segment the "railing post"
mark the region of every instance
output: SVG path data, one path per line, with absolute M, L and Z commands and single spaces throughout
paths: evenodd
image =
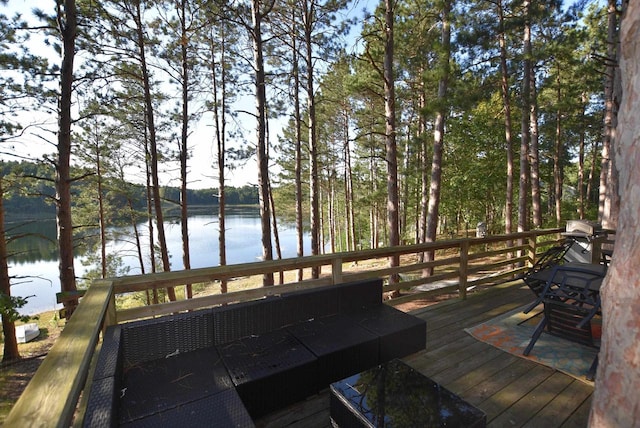
M 602 245 L 606 239 L 606 235 L 602 235 L 595 238 L 591 241 L 591 246 L 592 250 L 591 255 L 591 264 L 600 264 L 602 260 Z
M 332 259 L 332 276 L 333 284 L 339 284 L 343 282 L 342 262 L 342 258 L 338 257 Z
M 462 239 L 460 245 L 460 256 L 459 279 L 459 291 L 461 299 L 466 299 L 466 293 L 468 278 L 468 266 L 470 243 L 470 239 Z
M 103 329 L 106 329 L 108 326 L 117 324 L 117 315 L 115 301 L 115 293 L 113 293 L 113 283 L 111 286 L 111 294 L 109 298 L 109 302 L 105 314 Z
M 529 235 L 528 242 L 529 246 L 528 255 L 528 267 L 531 267 L 536 262 L 537 242 L 537 236 L 535 232 L 533 232 Z

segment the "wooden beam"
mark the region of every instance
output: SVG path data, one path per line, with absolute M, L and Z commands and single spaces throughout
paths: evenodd
M 94 281 L 47 356 L 12 409 L 4 423 L 8 427 L 55 427 L 66 428 L 71 425 L 77 402 L 85 383 L 88 370 L 100 334 L 102 322 L 112 293 L 111 281 Z

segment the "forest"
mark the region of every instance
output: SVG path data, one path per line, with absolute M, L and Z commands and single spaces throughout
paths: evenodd
M 7 214 L 12 196 L 48 188 L 47 199 L 55 206 L 62 290 L 76 290 L 73 262 L 74 240 L 86 224 L 101 230 L 95 252 L 103 254 L 103 276 L 107 276 L 106 224 L 126 213 L 147 219 L 154 246 L 148 255 L 159 270 L 170 270 L 163 227 L 167 201 L 180 207 L 183 235 L 183 267 L 189 269 L 188 210 L 195 180 L 218 192 L 220 264 L 225 265 L 224 211 L 236 196 L 228 192 L 230 175 L 244 167 L 260 207 L 263 260 L 272 260 L 279 217 L 294 221 L 299 234 L 298 255 L 303 255 L 302 232 L 310 232 L 312 254 L 432 241 L 485 221 L 490 233 L 508 233 L 548 226 L 562 226 L 567 219 L 584 218 L 606 223 L 615 193 L 610 143 L 616 115 L 615 82 L 620 6 L 615 0 L 565 3 L 552 0 L 405 0 L 380 2 L 337 0 L 133 0 L 62 0 L 24 11 L 24 2 L 1 0 L 0 4 L 1 134 L 0 218 Z M 0 229 L 0 269 L 6 269 L 6 241 L 12 237 Z M 39 165 L 30 171 L 20 167 L 25 162 Z M 0 288 L 10 297 L 9 281 Z M 202 153 L 214 154 L 209 162 Z M 144 200 L 142 209 L 133 202 Z
M 49 168 L 36 162 L 19 162 L 7 160 L 0 165 L 2 177 L 20 176 L 20 191 L 11 192 L 4 202 L 5 217 L 14 221 L 47 218 L 55 218 L 55 205 L 53 201 L 55 196 L 54 179 Z M 121 207 L 126 206 L 126 194 L 130 195 L 133 207 L 138 213 L 140 218 L 144 218 L 143 212 L 146 205 L 146 191 L 144 185 L 128 182 L 119 182 L 110 191 L 109 199 L 114 207 Z M 187 189 L 187 204 L 194 210 L 218 205 L 218 190 L 214 188 Z M 225 190 L 227 203 L 231 205 L 257 205 L 259 201 L 256 187 L 246 185 L 238 188 L 228 186 Z M 91 201 L 91 197 L 83 199 L 82 192 L 92 192 L 91 184 L 86 180 L 78 183 L 74 191 L 75 196 L 73 202 L 78 202 L 72 206 L 75 212 L 79 213 L 83 211 L 82 201 Z M 161 192 L 166 208 L 179 206 L 180 196 L 180 188 L 165 185 Z M 122 222 L 122 217 L 126 217 L 126 212 L 119 211 L 114 209 L 108 219 L 112 226 Z

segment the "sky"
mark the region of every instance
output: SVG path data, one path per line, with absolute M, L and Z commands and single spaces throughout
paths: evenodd
M 205 115 L 191 127 L 190 141 L 191 155 L 189 162 L 189 187 L 194 189 L 199 188 L 215 188 L 218 183 L 214 167 L 216 155 L 211 115 Z M 54 141 L 57 118 L 43 114 L 31 113 L 23 120 L 27 123 L 36 122 L 45 122 L 52 133 L 36 133 L 34 128 L 29 130 L 13 144 L 16 153 L 22 156 L 38 158 L 55 152 L 55 146 L 46 142 L 42 135 L 49 141 Z M 256 185 L 258 180 L 256 162 L 253 157 L 236 168 L 226 172 L 226 183 L 231 186 Z M 26 18 L 31 15 L 30 11 L 35 7 L 53 10 L 55 2 L 51 0 L 9 0 L 8 5 L 0 5 L 0 13 L 10 16 L 19 11 Z M 243 137 L 251 144 L 255 142 L 255 117 L 246 113 L 240 113 L 238 120 L 243 130 Z M 361 16 L 363 8 L 369 10 L 378 2 L 374 0 L 356 0 L 345 13 L 348 16 Z M 52 62 L 59 62 L 57 55 L 51 55 L 51 48 L 46 46 L 41 38 L 34 36 L 31 40 L 33 51 L 50 57 Z M 270 139 L 272 144 L 276 142 L 283 126 L 288 122 L 288 116 L 269 121 Z M 171 172 L 161 177 L 161 184 L 179 186 L 179 172 L 173 167 Z M 255 110 L 253 98 L 249 96 L 242 99 L 236 109 L 251 112 Z M 357 25 L 345 41 L 349 47 L 354 45 L 361 28 Z M 0 155 L 2 158 L 12 159 L 5 156 Z M 137 181 L 134 175 L 131 181 Z

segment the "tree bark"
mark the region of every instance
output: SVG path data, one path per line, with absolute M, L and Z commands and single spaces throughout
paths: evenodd
M 533 226 L 536 228 L 542 227 L 542 208 L 540 182 L 539 153 L 539 138 L 537 92 L 536 84 L 535 71 L 531 63 L 531 95 L 529 119 L 530 133 L 530 145 L 529 149 L 530 153 L 530 171 L 531 193 L 532 217 Z
M 513 230 L 512 222 L 513 218 L 514 175 L 514 156 L 512 135 L 513 131 L 511 108 L 511 99 L 509 89 L 509 75 L 507 63 L 507 52 L 505 32 L 505 22 L 503 5 L 501 0 L 496 3 L 498 9 L 499 23 L 499 36 L 501 83 L 501 92 L 503 101 L 504 109 L 505 139 L 506 161 L 506 183 L 505 206 L 505 234 L 510 234 Z M 506 246 L 511 247 L 514 242 L 508 241 Z
M 226 33 L 224 29 L 224 24 L 221 24 L 219 37 L 220 49 L 220 79 L 217 78 L 215 58 L 214 38 L 212 33 L 211 42 L 211 74 L 213 93 L 213 112 L 215 127 L 215 135 L 217 154 L 218 180 L 218 231 L 219 265 L 224 267 L 227 263 L 226 250 L 226 193 L 225 189 L 226 183 L 226 118 L 227 100 L 226 87 L 227 81 L 226 66 Z M 227 280 L 223 279 L 220 283 L 221 293 L 225 293 L 228 291 Z
M 369 219 L 370 241 L 370 249 L 378 248 L 379 237 L 378 214 L 378 206 L 376 201 L 374 200 L 369 209 Z M 369 147 L 369 157 L 368 166 L 370 189 L 370 194 L 375 195 L 378 190 L 376 164 L 375 162 L 376 154 L 372 143 Z
M 427 241 L 427 227 L 428 205 L 429 196 L 427 160 L 429 151 L 428 142 L 426 135 L 426 125 L 427 119 L 423 112 L 426 106 L 426 98 L 424 80 L 420 82 L 419 103 L 419 108 L 420 112 L 418 130 L 419 141 L 421 141 L 421 157 L 420 161 L 422 166 L 420 172 L 420 207 L 418 231 L 418 242 L 422 243 Z M 421 252 L 419 256 L 420 262 L 424 261 L 426 254 Z M 420 74 L 424 73 L 423 69 Z
M 256 104 L 257 130 L 257 149 L 258 177 L 260 208 L 263 253 L 262 257 L 263 261 L 273 260 L 273 254 L 270 223 L 271 217 L 269 199 L 269 180 L 268 159 L 266 147 L 266 88 L 263 52 L 262 30 L 261 26 L 263 15 L 260 9 L 261 4 L 260 0 L 252 0 L 251 4 L 252 20 L 252 27 L 251 31 L 253 46 L 255 82 L 256 92 L 255 100 Z M 273 273 L 263 274 L 263 286 L 270 286 L 274 285 Z
M 614 118 L 616 109 L 614 103 L 614 83 L 616 72 L 616 52 L 618 28 L 618 19 L 617 0 L 609 0 L 607 10 L 608 17 L 607 40 L 607 51 L 604 96 L 605 109 L 604 116 L 604 126 L 602 152 L 599 193 L 598 220 L 603 223 L 605 207 L 605 201 L 607 196 L 610 176 L 612 169 L 611 161 L 613 154 L 613 150 L 611 146 L 611 141 L 614 128 Z
M 303 19 L 305 47 L 305 60 L 307 75 L 306 84 L 308 119 L 309 159 L 310 166 L 309 170 L 310 190 L 310 216 L 311 238 L 311 251 L 312 255 L 320 255 L 320 238 L 321 230 L 319 192 L 318 150 L 315 97 L 314 92 L 314 66 L 312 33 L 315 17 L 315 0 L 304 0 Z M 312 267 L 312 278 L 318 278 L 320 271 L 318 267 Z
M 640 259 L 640 195 L 638 188 L 640 184 L 640 141 L 638 137 L 640 130 L 640 118 L 637 113 L 640 109 L 640 24 L 640 3 L 629 2 L 621 24 L 621 67 L 623 96 L 615 134 L 616 164 L 619 169 L 621 204 L 613 259 L 602 288 L 603 332 L 599 366 L 594 391 L 590 421 L 591 427 L 637 426 L 640 416 L 640 407 L 638 403 L 638 391 L 640 387 L 640 371 L 637 366 L 640 359 L 640 319 L 637 315 L 640 310 L 640 271 L 637 264 Z
M 77 14 L 75 0 L 66 0 L 57 3 L 57 19 L 63 47 L 60 80 L 59 113 L 56 173 L 55 180 L 56 200 L 57 237 L 59 252 L 59 267 L 61 287 L 61 291 L 76 291 L 76 282 L 74 264 L 73 231 L 71 208 L 71 183 L 70 162 L 72 149 L 71 132 L 71 110 L 74 75 L 73 67 L 75 54 L 75 43 L 77 32 Z M 70 317 L 77 303 L 71 301 L 64 304 L 67 312 L 66 316 Z
M 579 219 L 584 219 L 585 213 L 585 186 L 584 173 L 585 147 L 586 125 L 585 123 L 581 128 L 580 132 L 578 162 L 578 192 L 579 190 L 578 199 L 579 200 L 578 211 Z M 581 97 L 582 107 L 580 119 L 583 123 L 587 121 L 585 116 L 587 103 L 587 97 L 586 93 L 582 93 Z
M 527 194 L 529 186 L 529 162 L 530 126 L 529 115 L 531 100 L 530 101 L 531 85 L 531 57 L 532 53 L 531 40 L 530 15 L 530 8 L 531 4 L 529 0 L 525 0 L 523 6 L 524 10 L 525 24 L 523 34 L 523 49 L 524 53 L 523 68 L 523 86 L 521 98 L 522 108 L 521 135 L 520 160 L 520 178 L 518 208 L 518 233 L 528 229 L 528 207 Z
M 354 201 L 355 197 L 354 192 L 352 163 L 351 158 L 351 151 L 349 139 L 349 126 L 348 113 L 345 108 L 344 129 L 344 157 L 345 169 L 344 173 L 345 189 L 345 203 L 347 214 L 347 235 L 351 235 L 351 246 L 346 249 L 349 251 L 358 251 L 359 237 L 356 230 L 355 218 Z
M 188 219 L 188 203 L 187 199 L 188 185 L 188 142 L 189 120 L 188 103 L 189 105 L 189 79 L 188 44 L 189 36 L 187 32 L 186 21 L 186 0 L 181 0 L 179 5 L 178 16 L 180 21 L 181 39 L 180 47 L 181 69 L 182 106 L 181 119 L 180 162 L 180 175 L 181 179 L 180 194 L 181 230 L 183 257 L 183 266 L 186 270 L 191 269 L 190 262 L 190 253 Z M 192 284 L 185 284 L 186 298 L 193 298 Z
M 616 158 L 615 156 L 617 140 L 614 133 L 611 137 L 609 151 L 611 155 L 608 165 L 607 178 L 607 183 L 605 191 L 604 203 L 601 221 L 603 227 L 610 229 L 617 229 L 620 206 L 618 169 L 616 166 Z M 613 84 L 611 102 L 611 128 L 616 129 L 618 122 L 618 111 L 621 103 L 622 93 L 620 70 L 618 65 L 620 60 L 620 40 L 618 36 L 618 32 L 615 32 L 613 39 L 615 56 L 613 72 Z M 623 2 L 623 8 L 625 8 L 625 2 Z
M 385 131 L 386 160 L 387 172 L 387 225 L 389 233 L 389 247 L 400 245 L 398 178 L 397 172 L 398 168 L 396 133 L 395 88 L 393 65 L 394 53 L 393 49 L 394 37 L 393 29 L 394 23 L 394 2 L 390 0 L 385 0 L 385 44 L 383 66 L 384 81 L 385 113 L 386 122 Z M 390 267 L 399 266 L 399 256 L 392 256 L 389 260 Z M 398 283 L 398 275 L 390 275 L 389 283 Z
M 442 161 L 445 127 L 446 105 L 446 99 L 449 77 L 451 33 L 449 17 L 451 5 L 450 0 L 444 0 L 442 14 L 442 29 L 441 36 L 442 50 L 440 62 L 440 77 L 438 89 L 438 102 L 435 122 L 434 127 L 434 141 L 428 207 L 426 237 L 426 242 L 434 242 L 436 239 L 439 211 L 441 185 Z M 429 251 L 426 255 L 426 261 L 430 261 L 434 260 L 434 253 Z M 423 274 L 432 275 L 433 269 L 429 268 Z
M 97 182 L 98 213 L 99 217 L 100 243 L 101 259 L 101 278 L 107 278 L 107 231 L 105 207 L 103 192 L 103 182 L 102 163 L 101 148 L 99 130 L 96 128 L 95 139 L 96 137 L 95 148 L 96 176 Z
M 295 143 L 295 220 L 297 237 L 296 246 L 298 257 L 304 257 L 304 238 L 302 177 L 302 125 L 300 95 L 300 90 L 301 86 L 300 79 L 300 71 L 298 63 L 298 56 L 297 35 L 295 29 L 297 23 L 296 18 L 295 8 L 292 8 L 291 36 L 292 52 L 292 74 L 294 81 L 293 95 L 294 99 Z M 298 269 L 297 276 L 298 282 L 303 280 L 304 269 Z
M 556 124 L 555 139 L 553 157 L 554 198 L 555 204 L 556 227 L 561 227 L 562 215 L 563 183 L 562 158 L 562 112 L 559 108 L 556 112 Z M 558 65 L 556 86 L 556 102 L 561 106 L 562 98 L 559 63 Z
M 0 174 L 0 293 L 4 294 L 8 300 L 11 295 L 11 289 L 10 278 L 8 268 L 8 252 L 6 242 L 4 212 L 4 208 L 3 204 L 5 196 L 4 191 L 4 178 Z M 5 362 L 21 358 L 18 347 L 15 331 L 15 320 L 10 317 L 9 314 L 3 311 L 1 315 L 2 326 L 4 341 L 3 357 L 2 361 Z
M 148 131 L 150 162 L 150 170 L 152 186 L 153 206 L 155 215 L 158 240 L 164 272 L 168 272 L 171 270 L 164 225 L 164 220 L 160 190 L 159 177 L 159 159 L 154 112 L 154 108 L 151 91 L 151 85 L 148 67 L 146 60 L 146 44 L 141 13 L 140 1 L 135 2 L 135 14 L 134 18 L 136 26 L 136 42 L 138 51 L 144 96 L 146 119 Z M 170 301 L 176 301 L 175 289 L 172 287 L 167 287 L 167 294 Z

